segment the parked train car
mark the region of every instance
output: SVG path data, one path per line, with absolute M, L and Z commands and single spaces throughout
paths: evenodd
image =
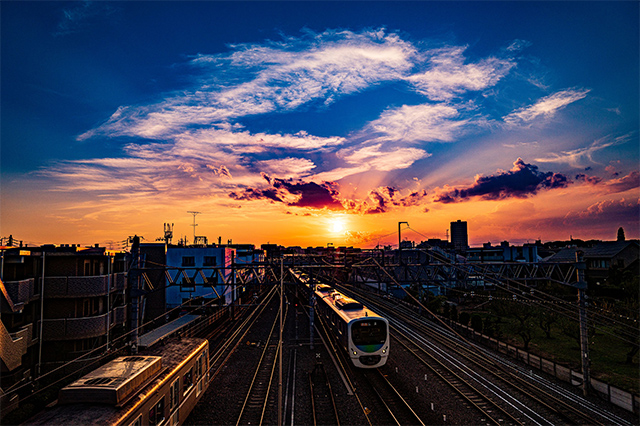
M 346 352 L 354 366 L 361 368 L 375 368 L 383 366 L 386 362 L 389 354 L 390 342 L 388 320 L 375 313 L 361 303 L 342 294 L 325 284 L 320 284 L 315 286 L 316 306 L 316 312 L 321 316 L 342 349 Z
M 57 404 L 29 420 L 26 424 L 33 425 L 58 425 L 62 424 L 79 425 L 99 424 L 104 425 L 178 425 L 185 421 L 187 417 L 207 389 L 209 380 L 208 367 L 208 340 L 196 338 L 173 338 L 147 349 L 139 354 L 117 358 L 91 372 L 60 390 Z

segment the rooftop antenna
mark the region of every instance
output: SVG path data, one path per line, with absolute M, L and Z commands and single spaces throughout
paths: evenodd
M 173 236 L 173 232 L 174 224 L 164 223 L 164 239 L 166 244 L 171 244 L 171 243 Z
M 193 226 L 194 240 L 194 245 L 196 242 L 196 226 L 198 226 L 196 223 L 196 216 L 199 214 L 201 214 L 201 212 L 195 211 L 190 211 L 186 212 L 189 213 L 193 215 L 193 225 L 190 226 Z

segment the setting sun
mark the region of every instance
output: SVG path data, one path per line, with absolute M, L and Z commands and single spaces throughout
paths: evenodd
M 330 232 L 335 233 L 341 233 L 345 231 L 345 219 L 341 217 L 335 217 L 337 218 L 332 218 L 330 221 L 330 226 L 329 228 Z

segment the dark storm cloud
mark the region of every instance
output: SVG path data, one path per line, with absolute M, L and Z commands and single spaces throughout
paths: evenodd
M 267 199 L 275 202 L 279 202 L 294 207 L 308 207 L 318 209 L 326 208 L 331 209 L 342 209 L 342 205 L 338 198 L 339 192 L 334 188 L 335 184 L 330 182 L 324 182 L 320 184 L 313 182 L 295 181 L 275 178 L 271 178 L 263 172 L 262 177 L 273 186 L 268 189 L 246 188 L 240 193 L 232 192 L 228 195 L 235 200 L 256 200 Z
M 397 188 L 388 186 L 384 186 L 371 190 L 368 194 L 367 199 L 361 202 L 350 200 L 343 201 L 344 208 L 349 212 L 365 214 L 378 214 L 387 212 L 393 208 L 398 206 L 407 207 L 419 205 L 423 201 L 427 194 L 424 190 L 414 192 L 405 197 L 399 197 L 400 192 Z
M 576 175 L 575 179 L 578 181 L 583 181 L 586 183 L 594 186 L 598 184 L 602 181 L 602 178 L 601 178 L 597 176 L 590 176 L 581 173 L 581 174 Z
M 566 187 L 570 182 L 566 176 L 558 173 L 548 172 L 544 173 L 539 171 L 537 166 L 526 163 L 519 157 L 514 163 L 514 167 L 510 171 L 490 176 L 477 176 L 473 185 L 466 188 L 455 188 L 439 194 L 433 201 L 443 203 L 450 203 L 467 200 L 472 197 L 479 197 L 486 200 L 498 200 L 512 198 L 526 198 L 537 193 L 540 189 L 553 189 Z
M 275 188 L 286 191 L 290 194 L 299 196 L 298 201 L 288 203 L 289 206 L 308 207 L 319 209 L 325 208 L 334 209 L 342 208 L 342 204 L 336 199 L 340 193 L 334 188 L 334 183 L 326 182 L 319 184 L 312 182 L 299 181 L 294 183 L 290 180 L 276 179 L 272 183 Z
M 232 192 L 228 195 L 232 198 L 236 200 L 253 200 L 268 199 L 277 202 L 284 202 L 278 195 L 276 190 L 272 189 L 268 189 L 264 190 L 251 188 L 247 188 L 242 191 L 242 193 Z

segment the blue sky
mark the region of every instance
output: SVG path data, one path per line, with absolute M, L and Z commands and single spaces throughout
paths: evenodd
M 639 3 L 635 2 L 2 2 L 2 235 L 11 233 L 33 242 L 61 242 L 65 238 L 100 243 L 135 233 L 153 237 L 163 222 L 175 222 L 180 233 L 189 234 L 190 210 L 202 211 L 198 232 L 257 243 L 268 241 L 303 245 L 323 244 L 329 239 L 337 244 L 375 245 L 403 219 L 424 235 L 442 238 L 450 220 L 468 220 L 472 242 L 507 239 L 613 238 L 621 225 L 630 237 L 638 238 Z

